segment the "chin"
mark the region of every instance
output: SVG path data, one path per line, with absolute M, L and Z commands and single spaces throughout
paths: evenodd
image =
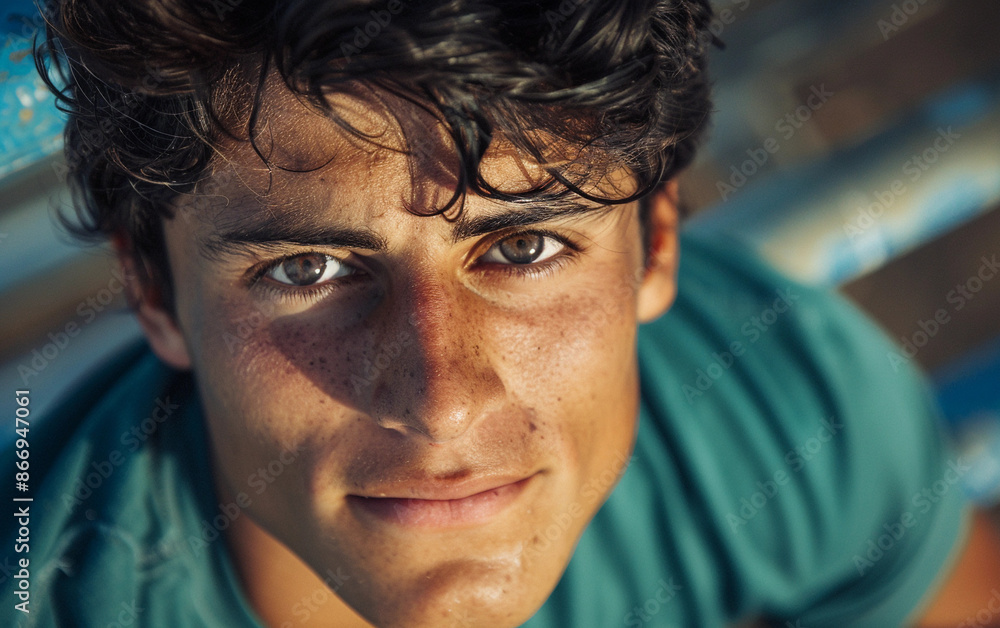
M 425 561 L 419 566 L 392 565 L 392 561 L 366 561 L 364 567 L 345 568 L 359 576 L 348 581 L 337 593 L 372 625 L 381 628 L 514 628 L 523 624 L 542 606 L 561 576 L 570 551 L 553 552 L 543 561 L 525 561 L 523 554 L 483 557 L 463 555 Z M 439 539 L 439 543 L 447 545 L 447 539 Z
M 527 621 L 544 602 L 551 587 L 545 588 L 544 594 L 527 592 L 532 588 L 524 582 L 518 582 L 509 574 L 495 573 L 489 577 L 480 574 L 464 581 L 455 581 L 456 574 L 439 578 L 430 575 L 425 582 L 415 583 L 415 589 L 390 606 L 373 599 L 369 602 L 372 606 L 369 621 L 380 628 L 515 628 Z

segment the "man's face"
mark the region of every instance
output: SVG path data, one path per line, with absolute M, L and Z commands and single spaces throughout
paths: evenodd
M 272 164 L 270 171 L 248 143 L 234 142 L 223 151 L 205 192 L 178 201 L 178 216 L 166 223 L 167 247 L 175 284 L 177 326 L 199 385 L 210 436 L 217 484 L 224 494 L 249 496 L 248 516 L 318 572 L 345 575 L 336 593 L 370 622 L 383 626 L 520 625 L 541 605 L 557 582 L 580 535 L 607 495 L 630 453 L 635 434 L 638 392 L 635 338 L 644 262 L 636 204 L 580 213 L 572 208 L 587 201 L 521 205 L 468 196 L 458 222 L 411 214 L 440 206 L 453 193 L 455 169 L 449 148 L 430 116 L 398 100 L 331 96 L 334 109 L 385 147 L 401 147 L 404 132 L 416 157 L 359 141 L 272 86 L 258 143 Z M 490 182 L 505 190 L 527 189 L 542 176 L 538 166 L 501 149 L 488 154 L 482 170 Z M 613 173 L 590 189 L 595 193 L 627 192 L 629 179 Z M 391 105 L 399 121 L 378 112 Z

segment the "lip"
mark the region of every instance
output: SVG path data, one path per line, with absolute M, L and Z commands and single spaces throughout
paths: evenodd
M 351 507 L 375 519 L 409 528 L 452 528 L 486 523 L 498 515 L 515 501 L 525 490 L 535 475 L 521 478 L 487 478 L 463 482 L 435 482 L 399 488 L 384 492 L 390 494 L 376 496 L 348 495 L 347 500 Z

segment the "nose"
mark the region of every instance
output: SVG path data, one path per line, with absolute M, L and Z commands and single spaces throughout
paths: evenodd
M 380 426 L 437 444 L 441 444 L 459 438 L 503 399 L 504 386 L 491 364 L 486 342 L 488 331 L 483 324 L 482 310 L 477 311 L 474 296 L 444 279 L 422 277 L 412 280 L 384 309 L 389 321 L 390 336 L 402 347 L 399 355 L 377 380 L 371 401 L 371 414 Z

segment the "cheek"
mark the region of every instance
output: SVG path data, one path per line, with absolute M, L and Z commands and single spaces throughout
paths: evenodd
M 334 409 L 327 398 L 303 372 L 304 367 L 321 369 L 332 379 L 338 376 L 349 383 L 344 364 L 349 364 L 351 347 L 330 337 L 333 333 L 320 326 L 298 325 L 279 315 L 274 307 L 266 303 L 230 300 L 221 297 L 201 311 L 215 313 L 202 316 L 196 342 L 196 371 L 206 407 L 212 414 L 212 420 L 231 432 L 237 432 L 245 438 L 247 432 L 262 436 L 280 446 L 291 450 L 298 445 L 304 432 L 308 431 L 322 414 L 329 416 Z
M 631 331 L 629 327 L 620 323 L 624 312 L 613 309 L 600 309 L 597 303 L 574 298 L 552 308 L 549 313 L 532 316 L 528 322 L 521 320 L 499 329 L 496 339 L 497 362 L 504 380 L 519 382 L 517 389 L 537 399 L 548 399 L 554 395 L 563 399 L 552 407 L 576 401 L 582 403 L 596 402 L 618 387 L 630 356 Z
M 602 464 L 602 449 L 629 447 L 634 429 L 638 393 L 635 357 L 635 302 L 626 288 L 616 293 L 607 289 L 610 281 L 561 299 L 545 311 L 494 326 L 502 330 L 496 337 L 497 365 L 502 379 L 521 396 L 523 402 L 539 409 L 544 415 L 557 422 L 562 435 L 586 471 L 589 464 Z
M 595 400 L 610 387 L 614 388 L 625 372 L 624 368 L 633 356 L 636 319 L 634 294 L 625 283 L 613 281 L 612 277 L 596 276 L 589 280 L 576 282 L 569 291 L 553 301 L 543 310 L 521 318 L 519 326 L 511 326 L 524 337 L 520 341 L 523 353 L 538 353 L 545 368 L 522 368 L 532 373 L 532 377 L 546 379 L 546 386 L 583 390 Z M 517 342 L 515 335 L 507 342 Z

